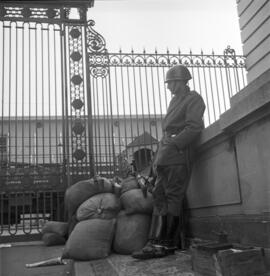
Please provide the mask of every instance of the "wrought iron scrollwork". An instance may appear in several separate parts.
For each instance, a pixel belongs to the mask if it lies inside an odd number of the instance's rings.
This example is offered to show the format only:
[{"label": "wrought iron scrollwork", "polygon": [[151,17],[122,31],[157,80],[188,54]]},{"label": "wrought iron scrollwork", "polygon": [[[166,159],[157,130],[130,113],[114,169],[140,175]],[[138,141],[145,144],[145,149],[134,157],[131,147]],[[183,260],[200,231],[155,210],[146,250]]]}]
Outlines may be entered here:
[{"label": "wrought iron scrollwork", "polygon": [[93,27],[95,24],[94,20],[89,20],[88,22],[87,33],[87,50],[89,58],[89,66],[90,66],[89,70],[91,75],[96,78],[99,77],[106,77],[108,74],[109,69],[108,65],[109,61],[108,54],[106,47],[106,43],[104,37],[93,29]]},{"label": "wrought iron scrollwork", "polygon": [[89,53],[107,53],[106,44],[104,37],[93,29],[94,24],[95,26],[95,21],[93,20],[89,20],[87,23],[88,27],[87,28],[87,48]]}]

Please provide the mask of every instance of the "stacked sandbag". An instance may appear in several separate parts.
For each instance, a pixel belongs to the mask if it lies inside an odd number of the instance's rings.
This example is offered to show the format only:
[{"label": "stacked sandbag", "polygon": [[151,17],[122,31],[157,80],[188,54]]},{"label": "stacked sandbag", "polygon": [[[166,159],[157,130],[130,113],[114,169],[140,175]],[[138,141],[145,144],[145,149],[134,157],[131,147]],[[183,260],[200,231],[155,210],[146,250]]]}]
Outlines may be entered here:
[{"label": "stacked sandbag", "polygon": [[123,254],[131,254],[135,251],[137,251],[144,247],[147,241],[151,220],[151,216],[144,214],[137,214],[127,215],[123,209],[119,214],[117,218],[115,234],[113,244],[113,248],[116,253]]},{"label": "stacked sandbag", "polygon": [[110,253],[114,234],[116,217],[121,209],[120,197],[113,193],[115,186],[113,182],[105,178],[97,177],[95,180],[83,181],[76,183],[74,188],[69,190],[66,194],[66,202],[69,207],[69,212],[73,214],[71,218],[73,218],[74,228],[70,233],[64,252],[64,257],[79,260],[93,260],[107,257]]},{"label": "stacked sandbag", "polygon": [[139,250],[146,244],[151,221],[151,217],[153,208],[153,201],[152,194],[148,193],[146,197],[144,195],[142,191],[138,186],[137,180],[135,176],[131,176],[123,180],[121,184],[122,188],[122,193],[120,199],[121,205],[123,209],[118,215],[117,218],[116,227],[113,245],[113,248],[116,253],[123,254],[130,254],[135,251]]},{"label": "stacked sandbag", "polygon": [[68,215],[68,219],[69,225],[68,234],[70,235],[78,221],[76,217],[76,213],[77,209],[84,201],[88,199],[92,196],[101,193],[110,193],[114,192],[114,183],[110,180],[103,177],[97,176],[87,180],[83,180],[76,183],[68,188],[65,193],[65,208]]},{"label": "stacked sandbag", "polygon": [[121,204],[128,215],[129,214],[134,214],[138,213],[145,214],[152,214],[153,208],[153,198],[151,193],[147,192],[147,195],[145,196],[140,188],[138,188],[137,179],[134,177],[125,180],[123,184],[124,189],[122,188],[120,200]]},{"label": "stacked sandbag", "polygon": [[64,250],[63,258],[69,258],[82,261],[98,259],[107,257],[110,254],[112,241],[114,233],[115,227],[115,219],[106,220],[104,219],[89,219],[87,220],[81,221],[77,224],[69,237]]},{"label": "stacked sandbag", "polygon": [[82,203],[79,207],[76,212],[76,219],[79,221],[96,218],[105,219],[111,219],[116,217],[121,208],[120,200],[119,199],[115,194],[109,193],[103,193],[92,196],[88,199]]},{"label": "stacked sandbag", "polygon": [[86,180],[80,181],[73,185],[68,188],[65,193],[65,207],[68,213],[68,216],[71,217],[74,215],[79,205],[92,196],[101,193],[113,192],[114,188],[112,181],[106,178],[98,176],[95,177],[88,180]]},{"label": "stacked sandbag", "polygon": [[55,221],[48,221],[43,225],[42,230],[42,240],[46,246],[60,245],[65,244],[68,232],[68,223]]}]

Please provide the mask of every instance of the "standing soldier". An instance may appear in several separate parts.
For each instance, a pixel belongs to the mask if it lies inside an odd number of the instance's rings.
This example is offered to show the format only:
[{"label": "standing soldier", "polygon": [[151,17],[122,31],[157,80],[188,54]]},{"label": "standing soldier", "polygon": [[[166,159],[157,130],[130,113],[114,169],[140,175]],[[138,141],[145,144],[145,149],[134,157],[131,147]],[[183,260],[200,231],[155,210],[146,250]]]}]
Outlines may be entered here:
[{"label": "standing soldier", "polygon": [[192,144],[194,140],[199,134],[204,127],[203,120],[203,114],[205,109],[205,105],[201,96],[196,91],[191,91],[187,83],[192,78],[188,69],[182,65],[175,65],[167,71],[166,78],[167,87],[173,95],[165,117],[162,123],[163,136],[159,144],[158,150],[153,162],[153,166],[156,176],[155,186],[153,190],[154,207],[151,226],[149,235],[149,239],[145,247],[141,250],[132,254],[133,257],[139,259],[145,259],[165,256],[174,253],[176,248],[174,238],[179,226],[180,215],[184,197],[188,184],[192,159],[194,148]]}]

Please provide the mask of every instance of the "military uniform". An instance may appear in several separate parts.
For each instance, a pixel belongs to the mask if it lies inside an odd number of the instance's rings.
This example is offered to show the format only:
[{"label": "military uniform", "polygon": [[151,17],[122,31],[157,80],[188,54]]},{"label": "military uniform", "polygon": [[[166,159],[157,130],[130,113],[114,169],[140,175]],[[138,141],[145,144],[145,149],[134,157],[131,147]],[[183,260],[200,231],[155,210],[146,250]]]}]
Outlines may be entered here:
[{"label": "military uniform", "polygon": [[169,213],[174,216],[179,215],[182,202],[188,183],[189,169],[190,163],[192,160],[193,152],[192,143],[204,127],[202,117],[205,109],[205,105],[201,96],[196,91],[189,91],[189,87],[186,85],[186,91],[175,95],[170,102],[166,115],[162,123],[162,129],[164,134],[159,144],[159,147],[154,162],[154,166],[156,171],[157,177],[153,194],[155,206],[154,211],[154,215],[165,215]]},{"label": "military uniform", "polygon": [[167,71],[165,83],[168,84],[167,88],[174,95],[169,105],[166,116],[162,122],[162,129],[164,134],[160,142],[153,164],[153,169],[156,175],[156,179],[153,191],[154,207],[148,241],[146,245],[139,251],[133,253],[132,256],[138,259],[144,259],[162,257],[174,253],[176,246],[174,239],[178,231],[180,214],[183,200],[188,184],[190,173],[190,165],[192,161],[193,152],[194,148],[192,144],[204,126],[202,117],[205,109],[205,105],[201,96],[196,92],[189,89],[187,83],[192,77],[188,69],[183,65],[179,64],[172,67]]}]

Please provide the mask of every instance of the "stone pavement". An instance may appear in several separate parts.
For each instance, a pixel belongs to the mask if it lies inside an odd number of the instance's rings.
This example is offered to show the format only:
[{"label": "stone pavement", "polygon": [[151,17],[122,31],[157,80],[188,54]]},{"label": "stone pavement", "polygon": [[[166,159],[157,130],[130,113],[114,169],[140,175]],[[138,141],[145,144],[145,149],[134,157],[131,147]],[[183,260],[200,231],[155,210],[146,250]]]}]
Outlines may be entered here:
[{"label": "stone pavement", "polygon": [[[177,251],[175,255],[171,255],[164,258],[160,258],[148,260],[137,260],[128,255],[111,254],[108,258],[99,260],[87,261],[84,262],[68,260],[66,265],[49,266],[45,267],[30,268],[26,268],[24,264],[42,261],[44,260],[61,256],[64,246],[59,246],[47,247],[41,242],[29,242],[25,243],[16,243],[10,245],[12,247],[2,248],[0,243],[0,276],[153,276],[202,276],[192,271],[191,262],[191,257],[187,251]],[[269,272],[263,275],[266,276],[270,276]]]},{"label": "stone pavement", "polygon": [[148,260],[137,260],[131,257],[132,256],[114,254],[110,255],[107,259],[93,261],[83,262],[74,262],[74,276],[153,276],[151,275],[160,276],[193,276],[195,275],[191,268],[191,256],[184,251],[177,251],[175,255],[171,255],[164,258],[160,258]]},{"label": "stone pavement", "polygon": [[9,247],[0,248],[0,276],[65,276],[72,275],[73,261],[68,260],[67,265],[61,265],[44,267],[30,268],[26,268],[25,264],[42,261],[48,259],[61,256],[63,248],[63,246],[59,246],[47,247],[41,242],[28,242],[26,243],[22,243],[10,244],[13,246]]}]

